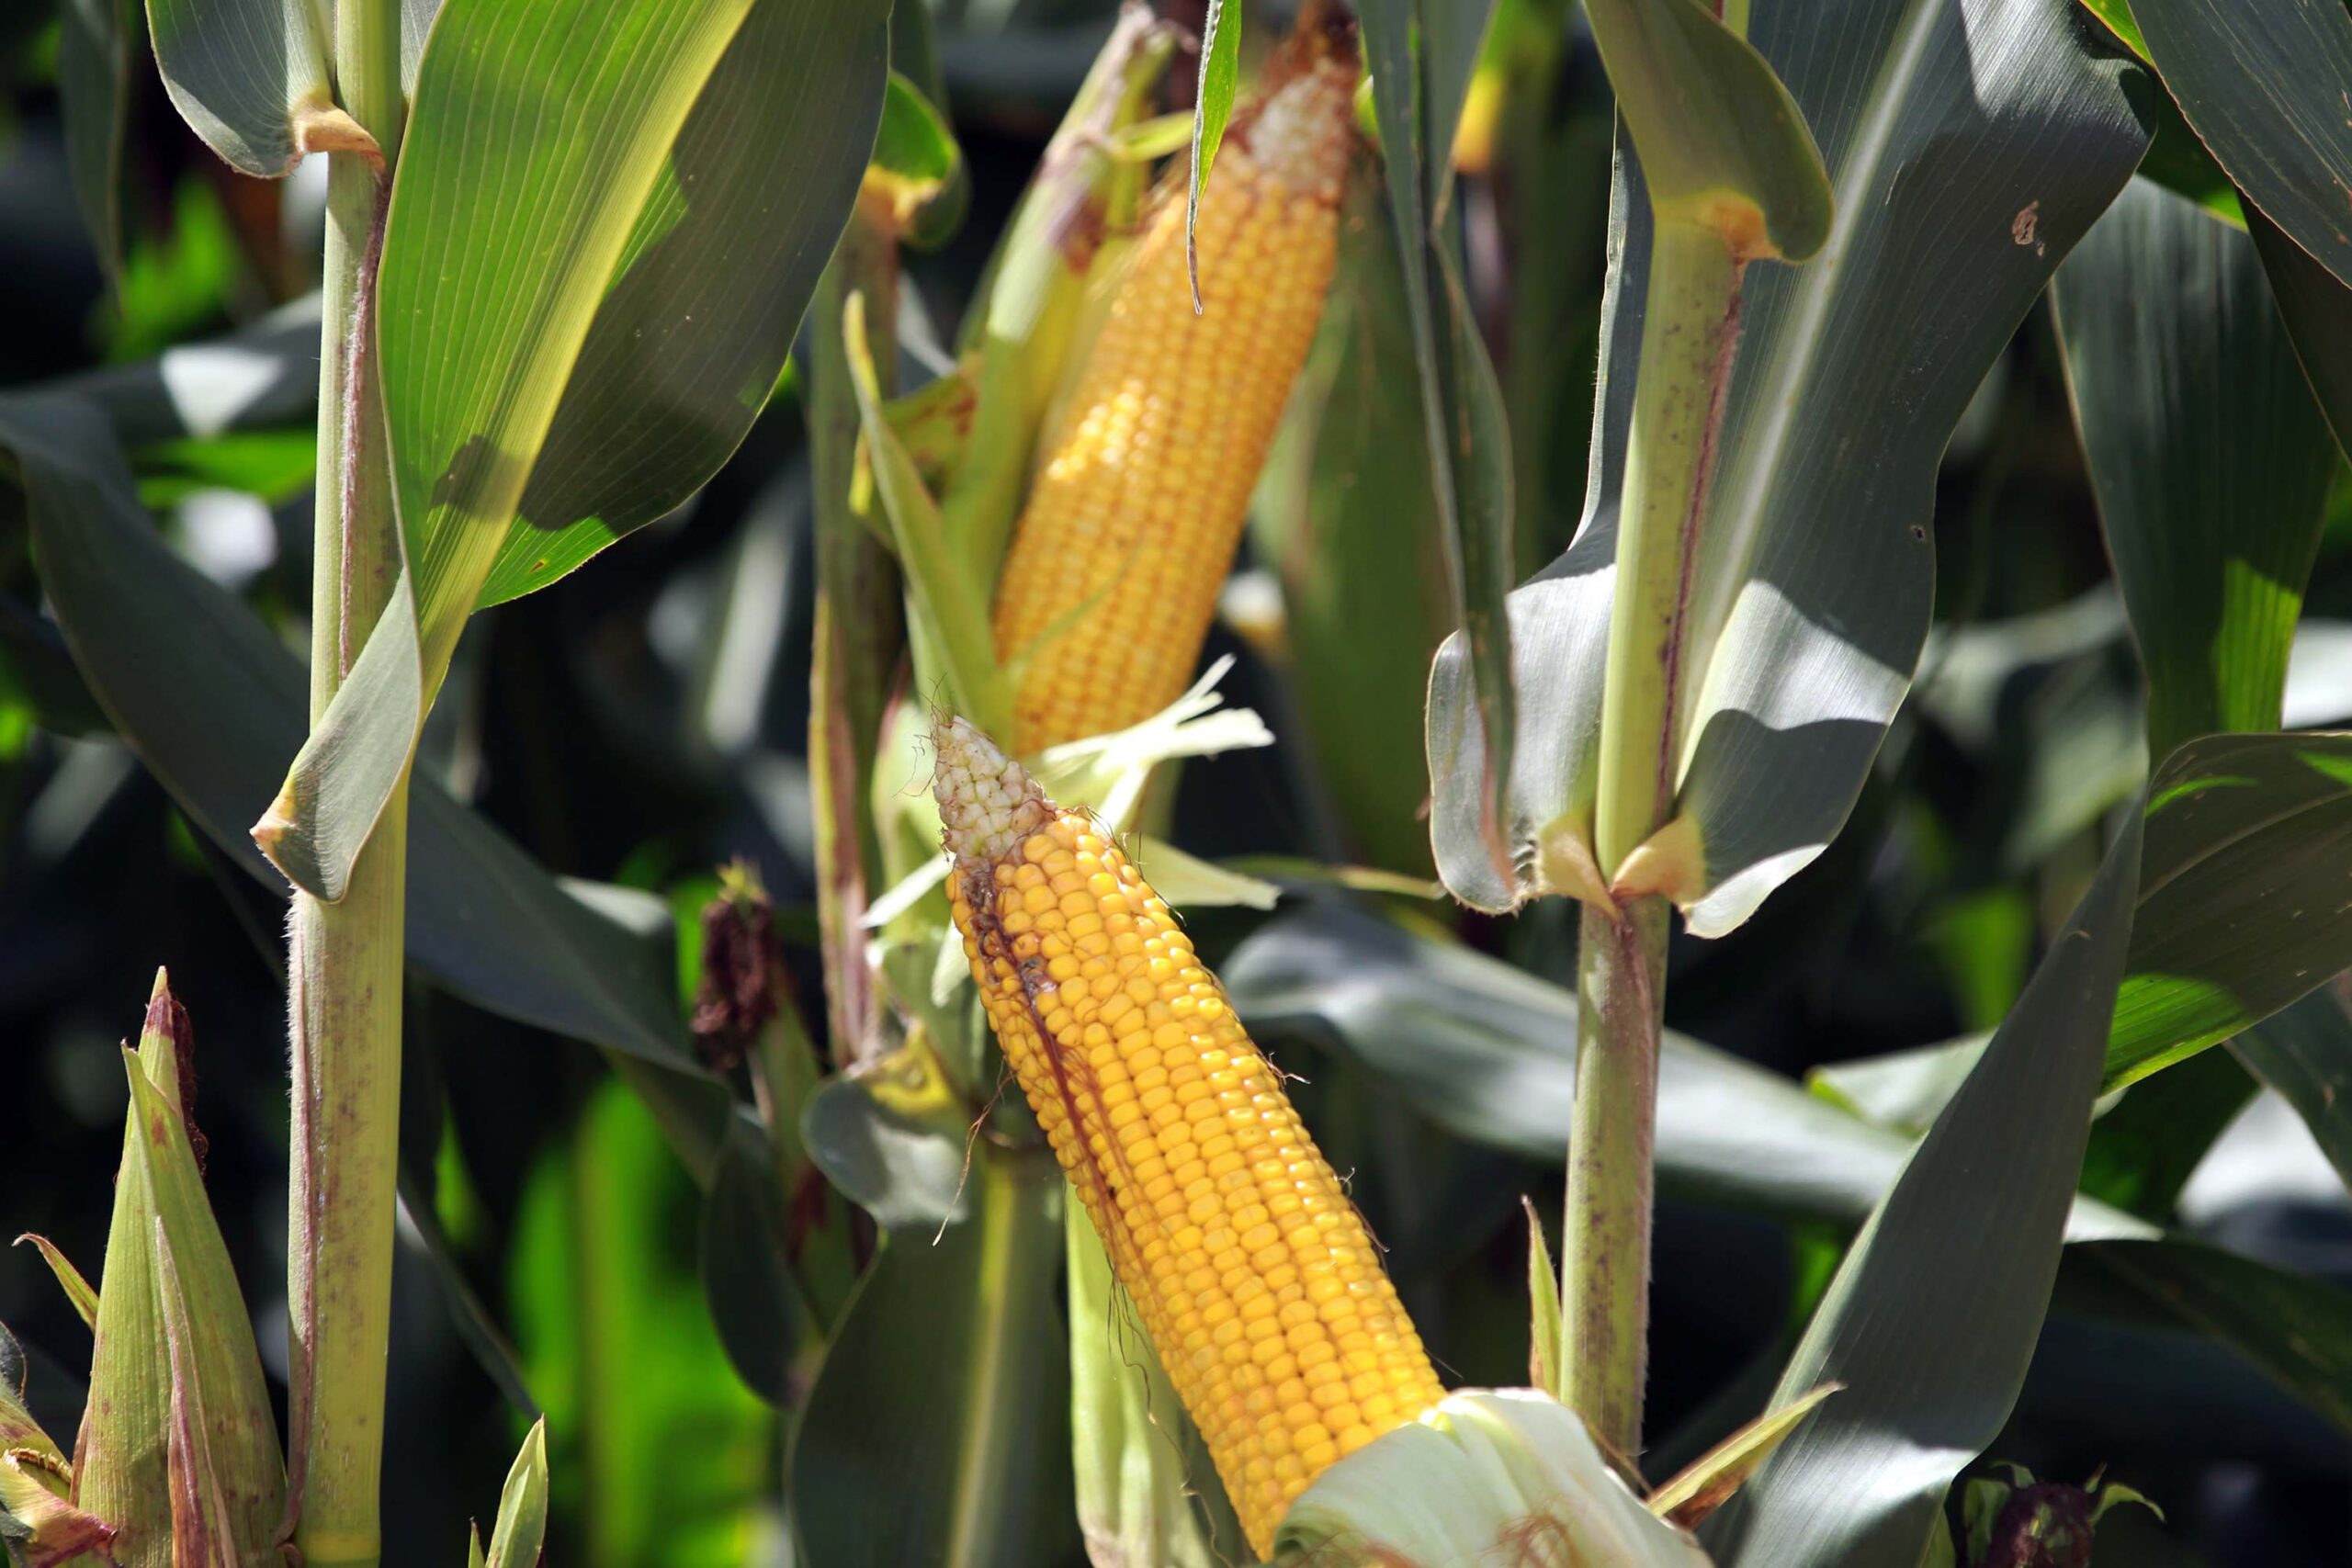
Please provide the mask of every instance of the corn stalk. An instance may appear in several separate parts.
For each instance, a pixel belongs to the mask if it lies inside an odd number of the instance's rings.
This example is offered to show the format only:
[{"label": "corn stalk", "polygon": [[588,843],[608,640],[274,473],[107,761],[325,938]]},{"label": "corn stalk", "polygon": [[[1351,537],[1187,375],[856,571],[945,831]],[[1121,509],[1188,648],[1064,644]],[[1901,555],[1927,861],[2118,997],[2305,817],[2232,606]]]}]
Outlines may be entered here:
[{"label": "corn stalk", "polygon": [[[288,1495],[294,1541],[311,1568],[376,1564],[380,1555],[379,1502],[393,1241],[404,948],[407,785],[403,779],[354,867],[345,896],[333,904],[296,888],[288,929],[292,1089],[288,1259],[290,1473]],[[401,564],[372,343],[376,271],[404,109],[400,75],[400,0],[344,0],[335,9],[334,60],[342,105],[382,150],[380,160],[355,152],[332,152],[324,256],[311,681],[312,724],[320,720],[391,595]]]}]

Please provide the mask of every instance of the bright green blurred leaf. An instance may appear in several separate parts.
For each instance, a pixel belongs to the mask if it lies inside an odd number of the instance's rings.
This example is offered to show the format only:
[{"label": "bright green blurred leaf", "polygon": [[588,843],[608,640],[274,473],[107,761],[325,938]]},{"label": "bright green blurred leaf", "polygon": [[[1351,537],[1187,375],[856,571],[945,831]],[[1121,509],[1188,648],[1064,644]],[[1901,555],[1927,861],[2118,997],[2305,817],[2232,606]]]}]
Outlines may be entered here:
[{"label": "bright green blurred leaf", "polygon": [[534,1568],[539,1563],[548,1514],[549,1483],[544,1417],[533,1424],[504,1482],[484,1568]]},{"label": "bright green blurred leaf", "polygon": [[1198,49],[1199,66],[1194,98],[1191,143],[1191,171],[1186,191],[1186,249],[1193,307],[1201,309],[1196,238],[1197,214],[1232,110],[1239,78],[1239,49],[1243,25],[1243,0],[1207,0]]}]

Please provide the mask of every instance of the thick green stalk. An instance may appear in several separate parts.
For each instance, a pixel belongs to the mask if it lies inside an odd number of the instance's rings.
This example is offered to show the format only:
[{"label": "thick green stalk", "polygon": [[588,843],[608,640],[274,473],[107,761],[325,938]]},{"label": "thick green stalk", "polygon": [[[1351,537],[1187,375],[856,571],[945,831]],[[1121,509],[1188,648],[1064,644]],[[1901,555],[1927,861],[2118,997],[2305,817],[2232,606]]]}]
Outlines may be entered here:
[{"label": "thick green stalk", "polygon": [[[292,1089],[288,1265],[291,1353],[289,1501],[295,1540],[310,1568],[371,1567],[380,1560],[379,1491],[395,1203],[403,969],[407,787],[404,780],[353,870],[346,897],[332,905],[296,890],[288,935]],[[324,257],[311,650],[311,716],[322,716],[390,598],[401,565],[372,347],[375,269],[403,112],[400,76],[400,0],[344,0],[336,8],[335,66],[340,104],[376,141],[383,158],[332,153]]]},{"label": "thick green stalk", "polygon": [[[1617,573],[1600,738],[1594,852],[1603,877],[1614,879],[1631,853],[1670,818],[1680,734],[1677,705],[1697,538],[1723,389],[1736,337],[1740,265],[1720,234],[1690,225],[1661,221],[1654,243],[1617,542]],[[1666,976],[1667,899],[1655,895],[1625,898],[1616,914],[1588,905],[1580,922],[1580,1028],[1563,1253],[1564,1357],[1568,1399],[1599,1440],[1627,1459],[1639,1453],[1645,1362],[1657,1076]]]}]

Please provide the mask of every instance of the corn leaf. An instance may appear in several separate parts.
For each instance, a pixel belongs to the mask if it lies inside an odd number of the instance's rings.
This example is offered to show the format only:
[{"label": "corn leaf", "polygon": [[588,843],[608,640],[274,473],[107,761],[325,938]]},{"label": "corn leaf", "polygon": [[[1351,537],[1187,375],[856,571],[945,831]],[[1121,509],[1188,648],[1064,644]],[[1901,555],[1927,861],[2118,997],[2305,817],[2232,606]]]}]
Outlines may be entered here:
[{"label": "corn leaf", "polygon": [[1245,1554],[1239,1529],[1204,1447],[1114,1279],[1105,1249],[1082,1204],[1064,1203],[1069,1289],[1069,1366],[1078,1519],[1093,1568],[1217,1568]]},{"label": "corn leaf", "polygon": [[2352,734],[2215,735],[2188,742],[2165,761],[2151,783],[2141,889],[2127,974],[2118,998],[2102,1091],[2122,1087],[2218,1043],[2306,995],[2352,963],[2352,928],[2335,917],[2352,863]]},{"label": "corn leaf", "polygon": [[967,190],[961,151],[944,115],[914,83],[893,69],[889,73],[866,180],[888,198],[896,227],[910,244],[925,249],[946,239],[946,231],[962,217],[959,194]]},{"label": "corn leaf", "polygon": [[2248,214],[2247,224],[2261,255],[2281,315],[2302,367],[2340,447],[2352,431],[2352,290],[2259,210]]},{"label": "corn leaf", "polygon": [[1208,0],[1202,28],[1191,140],[1191,169],[1186,196],[1186,258],[1195,312],[1202,309],[1195,228],[1199,208],[1234,105],[1239,79],[1239,45],[1243,29],[1242,0]]},{"label": "corn leaf", "polygon": [[1804,117],[1763,57],[1711,7],[1693,0],[1589,0],[1588,11],[1625,128],[1641,157],[1655,218],[1661,224],[1691,223],[1724,233],[1736,252],[1803,261],[1816,253],[1827,236],[1833,209],[1828,177]]},{"label": "corn leaf", "polygon": [[938,1235],[902,1233],[889,1238],[855,1294],[806,1404],[788,1465],[797,1529],[805,1561],[919,1562],[954,1568],[1066,1561],[1075,1555],[1065,1342],[1052,1285],[1062,1246],[1059,1169],[1042,1150],[1015,1156],[982,1140],[976,1145],[968,1197],[975,1217]]},{"label": "corn leaf", "polygon": [[699,1252],[700,1275],[714,1329],[731,1366],[748,1387],[779,1408],[792,1402],[791,1371],[814,1317],[791,1270],[793,1236],[779,1185],[778,1167],[767,1134],[754,1120],[740,1115],[730,1122],[716,1175],[705,1201]]},{"label": "corn leaf", "polygon": [[484,1568],[535,1568],[540,1560],[548,1512],[549,1484],[544,1418],[533,1423],[503,1484]]},{"label": "corn leaf", "polygon": [[1748,1423],[1653,1491],[1645,1502],[1652,1512],[1685,1529],[1693,1528],[1724,1504],[1765,1461],[1819,1403],[1838,1392],[1836,1384],[1825,1384],[1787,1404],[1776,1408]]},{"label": "corn leaf", "polygon": [[365,134],[335,107],[322,24],[327,13],[310,0],[147,0],[148,27],[167,94],[186,121],[212,150],[243,174],[268,179],[283,175],[309,151],[354,146],[350,135],[366,143]]},{"label": "corn leaf", "polygon": [[1499,385],[1467,302],[1456,257],[1444,236],[1452,186],[1451,150],[1492,6],[1474,0],[1366,0],[1361,17],[1366,60],[1376,86],[1374,107],[1421,398],[1423,437],[1464,664],[1464,701],[1474,708],[1486,784],[1465,801],[1471,835],[1465,845],[1498,877],[1508,874],[1504,780],[1511,779],[1517,720],[1508,594],[1511,578],[1512,464]]},{"label": "corn leaf", "polygon": [[[2067,0],[1993,0],[1965,9],[1928,0],[1862,0],[1830,16],[1799,0],[1753,0],[1747,35],[1811,123],[1831,178],[1837,216],[1818,258],[1802,268],[1753,268],[1745,281],[1741,338],[1700,532],[1679,707],[1688,713],[1676,802],[1701,851],[1690,884],[1671,889],[1694,933],[1715,935],[1739,925],[1772,889],[1818,855],[1845,821],[1915,667],[1930,617],[1932,475],[1957,418],[2057,264],[2120,188],[2147,143],[2112,62],[2087,51]],[[1478,908],[1503,909],[1568,882],[1548,852],[1589,816],[1614,572],[1617,514],[1640,333],[1637,279],[1645,276],[1653,225],[1639,170],[1622,157],[1611,243],[1612,260],[1585,519],[1568,551],[1511,596],[1520,768],[1505,776],[1507,862],[1498,868],[1484,835],[1497,780],[1480,728],[1466,646],[1451,640],[1432,672],[1429,720],[1433,849],[1450,889]]]},{"label": "corn leaf", "polygon": [[2132,0],[2129,12],[2140,29],[2144,51],[2197,134],[2248,199],[2339,280],[2352,284],[2352,241],[2341,220],[2345,196],[2352,187],[2352,130],[2339,102],[2344,82],[2352,79],[2352,18],[2342,6],[2301,4],[2301,0]]},{"label": "corn leaf", "polygon": [[77,203],[102,270],[110,281],[119,276],[123,243],[121,201],[125,127],[130,92],[134,22],[131,0],[63,0],[59,8],[57,81],[68,165]]},{"label": "corn leaf", "polygon": [[2110,554],[2148,679],[2148,744],[2160,756],[2197,735],[2277,728],[2280,722],[2288,654],[2317,545],[2337,455],[2276,310],[2255,241],[2145,181],[2133,181],[2060,271],[2052,287],[2068,380]]},{"label": "corn leaf", "polygon": [[1915,1563],[1941,1517],[1941,1501],[1954,1474],[2001,1430],[2023,1382],[2055,1280],[2099,1074],[2102,1046],[2128,947],[2142,842],[2134,821],[2117,840],[2091,887],[1959,1094],[1946,1106],[1845,1258],[1781,1378],[1772,1404],[1790,1404],[1827,1382],[1844,1385],[1701,1531],[1724,1568],[1791,1562]]},{"label": "corn leaf", "polygon": [[[300,664],[251,609],[175,556],[141,513],[121,452],[106,421],[84,398],[50,394],[0,398],[0,444],[16,453],[26,486],[36,566],[76,661],[113,725],[202,830],[275,894],[286,888],[243,831],[251,803],[274,785],[272,758],[290,753],[305,734],[308,696]],[[697,1181],[708,1182],[729,1111],[728,1096],[688,1053],[677,1011],[669,942],[664,908],[640,893],[553,879],[507,838],[424,779],[412,789],[408,952],[413,964],[458,995],[500,1014],[608,1048],[615,1067],[653,1111]],[[275,351],[291,333],[275,324],[261,336],[209,345],[84,383],[122,410],[129,428],[151,433],[187,420],[233,423],[245,416],[268,417],[297,396]]]},{"label": "corn leaf", "polygon": [[2310,1129],[2317,1145],[2348,1184],[2352,1186],[2352,998],[2347,998],[2345,979],[2340,976],[2306,997],[2235,1036],[2230,1052],[2291,1103]]},{"label": "corn leaf", "polygon": [[1562,1400],[1566,1388],[1565,1319],[1559,1295],[1559,1275],[1552,1258],[1543,1224],[1532,1201],[1522,1195],[1521,1201],[1526,1216],[1529,1240],[1528,1283],[1530,1304],[1530,1337],[1529,1373],[1531,1385]]},{"label": "corn leaf", "polygon": [[967,1154],[972,1136],[967,1108],[949,1085],[932,1051],[917,1040],[880,1057],[855,1073],[831,1077],[814,1092],[801,1114],[801,1133],[808,1157],[832,1186],[867,1212],[882,1227],[929,1231],[969,1217]]},{"label": "corn leaf", "polygon": [[[884,95],[887,10],[876,3],[808,8],[772,0],[699,0],[695,3],[458,0],[436,19],[395,178],[379,276],[378,345],[407,577],[255,834],[296,885],[332,901],[399,780],[467,616],[561,577],[619,536],[676,507],[732,453],[764,404],[865,166]],[[766,153],[776,145],[799,148],[807,173],[778,195]]]},{"label": "corn leaf", "polygon": [[56,1246],[45,1236],[28,1234],[17,1237],[17,1245],[31,1243],[48,1265],[73,1306],[86,1326],[95,1328],[98,1297],[96,1290]]},{"label": "corn leaf", "polygon": [[1330,810],[1307,814],[1310,826],[1335,817],[1333,841],[1312,846],[1331,860],[1358,856],[1374,864],[1427,878],[1432,872],[1427,834],[1419,819],[1429,784],[1417,767],[1363,765],[1365,758],[1409,758],[1417,748],[1430,658],[1452,624],[1442,540],[1396,497],[1430,494],[1431,481],[1403,274],[1388,223],[1384,186],[1360,178],[1349,184],[1340,231],[1338,268],[1321,327],[1250,511],[1253,552],[1280,576],[1283,610],[1283,659],[1299,696],[1287,728],[1311,747],[1316,791]]},{"label": "corn leaf", "polygon": [[[1238,1013],[1263,1045],[1292,1040],[1356,1058],[1398,1089],[1417,1111],[1461,1138],[1552,1165],[1566,1157],[1578,1010],[1574,992],[1451,942],[1434,940],[1330,901],[1320,902],[1268,922],[1234,950],[1220,974]],[[1661,1055],[1656,1168],[1662,1192],[1851,1227],[1863,1222],[1903,1168],[1913,1141],[1840,1111],[1778,1075],[1669,1031]],[[2076,1237],[2154,1235],[2151,1227],[2087,1199],[2076,1207],[2069,1232]]]}]

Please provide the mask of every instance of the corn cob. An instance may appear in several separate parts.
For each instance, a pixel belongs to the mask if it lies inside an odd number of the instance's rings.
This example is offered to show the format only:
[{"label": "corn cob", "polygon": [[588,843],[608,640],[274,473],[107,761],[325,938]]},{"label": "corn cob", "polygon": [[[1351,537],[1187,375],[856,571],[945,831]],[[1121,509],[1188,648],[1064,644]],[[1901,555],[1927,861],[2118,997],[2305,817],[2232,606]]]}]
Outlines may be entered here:
[{"label": "corn cob", "polygon": [[1359,1215],[1183,931],[1107,833],[1081,812],[1058,808],[989,740],[958,718],[937,725],[935,789],[956,868],[950,886],[955,918],[993,1029],[1173,1383],[1201,1430],[1254,1550],[1266,1555],[1286,1507],[1322,1469],[1435,1404],[1444,1393]]},{"label": "corn cob", "polygon": [[1179,697],[1190,681],[1245,519],[1248,500],[1317,327],[1334,267],[1340,200],[1351,134],[1352,62],[1326,57],[1306,64],[1234,125],[1198,212],[1197,243],[1204,312],[1193,310],[1182,190],[1164,190],[1049,440],[999,580],[993,626],[999,660],[1018,670],[1013,743],[1021,754],[1139,722]]}]

